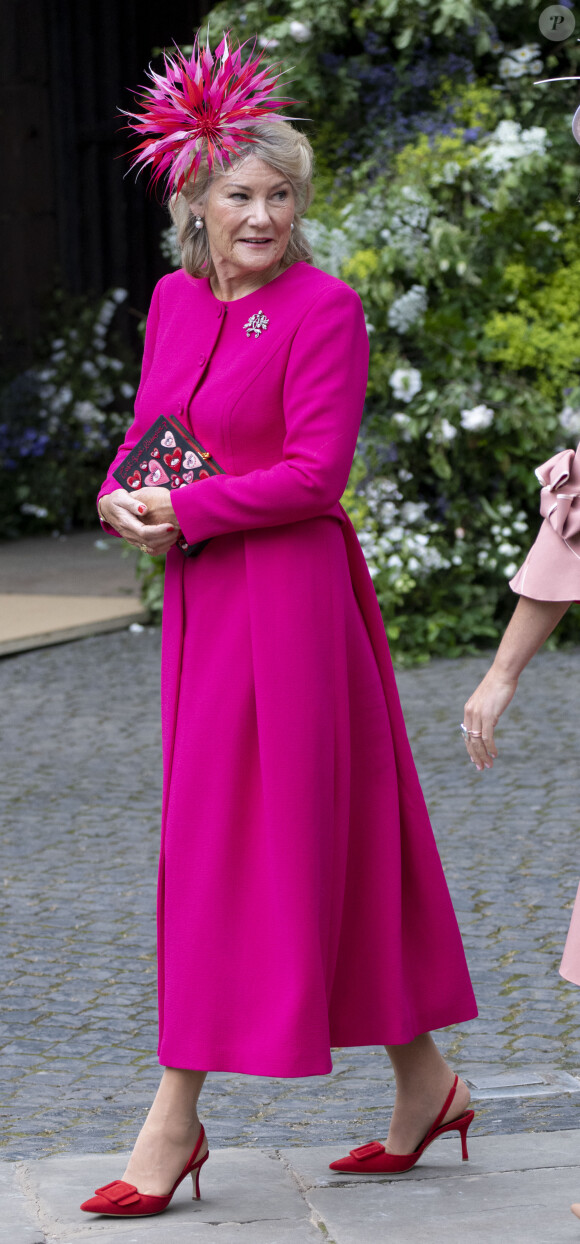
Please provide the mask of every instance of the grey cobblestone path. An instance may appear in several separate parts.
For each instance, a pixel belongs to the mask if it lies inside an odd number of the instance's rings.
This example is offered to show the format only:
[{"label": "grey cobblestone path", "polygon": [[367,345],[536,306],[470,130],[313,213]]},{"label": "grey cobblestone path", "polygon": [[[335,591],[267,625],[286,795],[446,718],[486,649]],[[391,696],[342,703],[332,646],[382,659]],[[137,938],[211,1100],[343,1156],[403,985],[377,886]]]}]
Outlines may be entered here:
[{"label": "grey cobblestone path", "polygon": [[[2,783],[0,788],[3,877],[0,1044],[2,1071],[2,1156],[13,1158],[128,1148],[160,1077],[156,1059],[154,907],[161,775],[158,715],[159,634],[148,631],[105,636],[4,660],[0,665]],[[479,1020],[438,1034],[438,1042],[457,1068],[555,1067],[580,1072],[580,991],[558,978],[557,968],[580,870],[580,780],[578,774],[580,652],[539,655],[527,672],[500,735],[501,757],[493,772],[480,775],[467,763],[457,728],[464,700],[488,665],[483,658],[438,663],[398,675],[411,738],[464,938],[480,1009]],[[313,1145],[351,1138],[357,1144],[384,1133],[393,1088],[382,1050],[337,1050],[332,1076],[288,1082],[225,1074],[208,1077],[203,1114],[213,1145]],[[580,1093],[555,1097],[485,1100],[476,1127],[483,1132],[580,1127]]]}]

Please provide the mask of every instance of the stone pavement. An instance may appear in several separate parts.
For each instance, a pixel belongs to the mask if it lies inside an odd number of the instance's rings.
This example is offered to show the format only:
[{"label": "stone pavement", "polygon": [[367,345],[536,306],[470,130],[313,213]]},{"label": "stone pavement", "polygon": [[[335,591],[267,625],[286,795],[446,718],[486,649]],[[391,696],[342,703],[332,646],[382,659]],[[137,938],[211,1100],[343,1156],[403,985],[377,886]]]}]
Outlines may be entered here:
[{"label": "stone pavement", "polygon": [[135,574],[135,551],[117,538],[103,536],[98,527],[95,531],[24,538],[19,541],[0,541],[0,656],[123,628],[132,623],[142,623],[147,619],[139,601],[139,592]]},{"label": "stone pavement", "polygon": [[[91,1238],[137,1240],[134,1227],[73,1222],[75,1197],[117,1172],[155,1089],[159,1074],[155,1059],[154,907],[160,783],[158,708],[159,634],[148,629],[139,634],[120,632],[8,658],[0,663],[2,781],[0,807],[4,894],[0,972],[2,1068],[2,1149],[6,1179],[28,1189],[34,1203],[42,1179],[40,1203],[46,1231],[6,1237],[6,1244]],[[580,1194],[580,1173],[565,1171],[580,1155],[580,991],[557,976],[557,967],[580,871],[577,753],[579,651],[540,654],[527,672],[499,737],[502,757],[491,773],[478,774],[466,761],[457,728],[464,700],[487,666],[483,658],[437,663],[398,675],[409,730],[466,946],[480,1009],[480,1019],[438,1034],[439,1045],[475,1087],[474,1151],[487,1175],[456,1163],[457,1140],[441,1142],[427,1164],[432,1175],[453,1145],[453,1169],[434,1182],[426,1173],[368,1189],[315,1187],[310,1199],[334,1244],[357,1244],[363,1222],[367,1244],[372,1244],[371,1219],[390,1240],[432,1240],[445,1230],[421,1235],[421,1205],[428,1203],[431,1227],[436,1199],[462,1210],[457,1244],[472,1232],[464,1216],[486,1214],[504,1186],[508,1211],[525,1218],[531,1191],[539,1197],[532,1233],[516,1235],[512,1219],[480,1239],[565,1240],[580,1233],[566,1206]],[[335,1154],[384,1132],[394,1091],[383,1051],[370,1048],[335,1051],[332,1076],[288,1081],[225,1074],[209,1076],[204,1095],[204,1118],[216,1160],[206,1166],[211,1205],[188,1207],[190,1238],[266,1242],[320,1239],[314,1227],[300,1236],[285,1216],[272,1229],[211,1227],[232,1211],[216,1199],[226,1161],[249,1162],[259,1190],[264,1170],[286,1171],[288,1149],[295,1165],[306,1149],[307,1184],[322,1157],[312,1146],[328,1146]],[[139,1225],[139,1238],[171,1240],[176,1213]],[[508,1181],[500,1172],[507,1161],[528,1174]],[[350,1208],[335,1231],[333,1213],[339,1201]],[[561,1206],[565,1216],[552,1235],[547,1220]],[[393,1234],[392,1219],[404,1211],[405,1235]],[[87,1154],[103,1154],[89,1178]],[[57,1205],[48,1196],[52,1186],[65,1199]]]},{"label": "stone pavement", "polygon": [[191,1183],[181,1185],[169,1209],[161,1216],[128,1221],[83,1215],[78,1207],[80,1191],[113,1180],[119,1173],[120,1155],[52,1158],[30,1163],[7,1164],[0,1172],[3,1217],[0,1226],[0,1244],[176,1244],[352,1244],[431,1244],[442,1239],[448,1244],[562,1244],[580,1239],[580,1222],[570,1214],[569,1201],[579,1188],[580,1133],[562,1130],[538,1135],[478,1137],[471,1142],[469,1163],[458,1162],[459,1144],[451,1140],[441,1141],[410,1175],[377,1178],[332,1176],[327,1164],[336,1154],[336,1144],[312,1148],[216,1150],[202,1170],[200,1201],[191,1202]]}]

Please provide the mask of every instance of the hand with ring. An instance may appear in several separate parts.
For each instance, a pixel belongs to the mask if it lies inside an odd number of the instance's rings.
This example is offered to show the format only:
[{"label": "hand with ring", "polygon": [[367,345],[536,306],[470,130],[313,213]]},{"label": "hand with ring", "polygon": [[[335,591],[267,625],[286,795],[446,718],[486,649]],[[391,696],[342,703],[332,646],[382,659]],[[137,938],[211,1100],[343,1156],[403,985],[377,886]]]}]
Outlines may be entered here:
[{"label": "hand with ring", "polygon": [[[99,503],[99,511],[103,519],[113,527],[128,543],[153,556],[164,554],[174,545],[181,535],[178,522],[172,507],[170,496],[166,489],[144,489],[136,493],[129,493],[121,488],[101,497]],[[165,494],[158,498],[157,493]]]},{"label": "hand with ring", "polygon": [[498,752],[494,739],[494,729],[500,717],[512,699],[518,684],[517,678],[511,678],[497,670],[493,665],[465,705],[463,720],[460,728],[471,761],[475,764],[478,771],[492,768]]}]

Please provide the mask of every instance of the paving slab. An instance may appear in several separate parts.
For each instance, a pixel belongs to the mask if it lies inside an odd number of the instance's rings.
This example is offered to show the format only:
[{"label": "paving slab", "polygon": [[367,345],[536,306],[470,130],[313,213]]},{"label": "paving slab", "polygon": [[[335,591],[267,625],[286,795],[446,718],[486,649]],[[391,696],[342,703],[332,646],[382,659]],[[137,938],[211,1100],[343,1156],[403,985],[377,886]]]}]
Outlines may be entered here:
[{"label": "paving slab", "polygon": [[316,1191],[311,1196],[311,1205],[321,1216],[329,1236],[337,1244],[415,1244],[432,1244],[435,1240],[449,1244],[565,1244],[579,1240],[580,1224],[570,1212],[569,1205],[580,1183],[568,1170],[552,1170],[515,1172],[462,1179],[442,1179],[435,1181],[396,1183],[372,1187]]},{"label": "paving slab", "polygon": [[141,1244],[179,1244],[183,1241],[226,1244],[372,1244],[430,1244],[437,1239],[449,1244],[561,1244],[580,1239],[580,1225],[570,1212],[570,1203],[580,1197],[580,1131],[473,1138],[469,1163],[463,1163],[449,1139],[434,1146],[415,1169],[403,1175],[368,1177],[333,1176],[327,1167],[328,1160],[345,1150],[345,1144],[280,1150],[231,1148],[213,1151],[201,1177],[202,1200],[192,1201],[190,1180],[185,1180],[164,1215],[133,1221],[84,1216],[78,1204],[96,1186],[120,1175],[126,1154],[66,1156],[0,1166],[0,1188],[7,1211],[0,1220],[0,1244]]},{"label": "paving slab", "polygon": [[121,629],[133,624],[144,624],[147,620],[146,612],[137,600],[114,597],[48,595],[11,593],[0,596],[0,656],[3,656]]},{"label": "paving slab", "polygon": [[[510,1135],[468,1137],[469,1162],[462,1162],[459,1138],[445,1137],[430,1147],[412,1172],[412,1181],[438,1180],[449,1177],[464,1179],[532,1168],[536,1170],[571,1167],[577,1170],[577,1197],[580,1202],[580,1131],[557,1131]],[[281,1159],[293,1173],[303,1191],[319,1188],[401,1182],[409,1182],[409,1173],[374,1176],[344,1175],[329,1170],[329,1162],[349,1152],[348,1142],[341,1150],[339,1142],[332,1145],[300,1148],[287,1148],[279,1150]]]},{"label": "paving slab", "polygon": [[14,1164],[2,1163],[0,1167],[0,1201],[1,1205],[0,1224],[0,1244],[44,1244],[45,1238],[36,1221],[33,1202],[22,1189],[17,1179],[17,1169]]},{"label": "paving slab", "polygon": [[[257,1223],[268,1220],[308,1221],[305,1202],[291,1173],[273,1151],[234,1149],[224,1149],[212,1152],[210,1161],[203,1167],[200,1179],[202,1199],[192,1202],[192,1180],[184,1180],[166,1214],[176,1226],[183,1220],[185,1229],[196,1223]],[[42,1207],[42,1221],[49,1233],[76,1238],[76,1233],[89,1231],[99,1241],[103,1232],[111,1232],[111,1222],[105,1218],[89,1217],[79,1209],[80,1202],[90,1196],[95,1188],[121,1176],[128,1154],[115,1154],[45,1159],[19,1165],[28,1194],[33,1201]],[[130,1225],[119,1220],[114,1227],[128,1229]]]},{"label": "paving slab", "polygon": [[0,657],[125,628],[135,623],[143,624],[148,618],[139,601],[139,591],[135,573],[136,551],[119,539],[104,536],[97,530],[69,535],[45,536],[0,543]]}]

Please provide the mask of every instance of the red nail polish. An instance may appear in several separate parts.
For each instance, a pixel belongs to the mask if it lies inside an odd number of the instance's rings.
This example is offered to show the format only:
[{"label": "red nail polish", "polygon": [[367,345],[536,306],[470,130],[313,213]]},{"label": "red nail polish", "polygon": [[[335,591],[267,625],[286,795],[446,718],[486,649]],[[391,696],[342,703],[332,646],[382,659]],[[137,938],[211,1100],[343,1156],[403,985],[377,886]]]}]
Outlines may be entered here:
[{"label": "red nail polish", "polygon": [[175,530],[175,527],[170,525],[170,526],[167,527],[167,531],[171,532]]},{"label": "red nail polish", "polygon": [[138,508],[138,512],[140,513],[144,513],[146,509],[147,508],[143,505],[139,505]]}]

